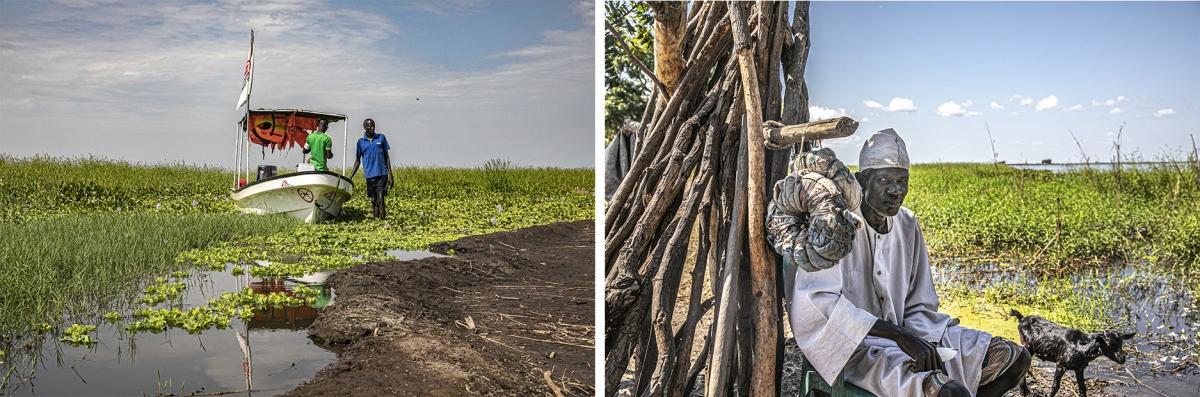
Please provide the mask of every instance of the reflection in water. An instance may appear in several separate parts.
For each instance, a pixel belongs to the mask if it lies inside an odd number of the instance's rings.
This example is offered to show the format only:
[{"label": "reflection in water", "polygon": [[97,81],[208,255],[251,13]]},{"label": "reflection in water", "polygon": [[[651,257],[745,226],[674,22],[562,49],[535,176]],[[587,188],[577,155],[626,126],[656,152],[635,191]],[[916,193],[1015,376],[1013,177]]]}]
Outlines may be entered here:
[{"label": "reflection in water", "polygon": [[[336,358],[335,354],[312,344],[304,330],[314,320],[319,308],[329,304],[335,296],[331,289],[320,286],[321,292],[314,307],[260,310],[247,322],[234,318],[230,329],[211,329],[191,336],[181,329],[169,329],[161,334],[145,333],[131,334],[123,330],[124,321],[113,324],[97,319],[91,323],[99,325],[94,337],[100,342],[91,347],[72,347],[59,343],[56,336],[46,334],[40,341],[40,346],[31,346],[36,353],[21,358],[12,352],[4,359],[13,365],[11,378],[1,394],[26,395],[133,395],[168,393],[180,394],[234,392],[245,393],[248,384],[253,384],[252,390],[263,395],[280,394],[305,381]],[[202,305],[224,292],[240,290],[247,287],[258,293],[290,290],[292,283],[252,281],[245,277],[235,277],[226,272],[203,272],[188,278],[186,293],[180,300],[170,304],[184,310]]]},{"label": "reflection in water", "polygon": [[[315,303],[311,306],[305,306],[282,308],[270,308],[256,311],[249,323],[250,329],[284,329],[293,330],[306,328],[315,321],[319,309],[329,304],[332,298],[331,289],[323,285],[311,285],[309,287],[318,288],[320,292]],[[293,296],[290,292],[291,288],[288,284],[282,281],[262,281],[251,283],[251,289],[258,294],[269,294],[273,292],[283,292]]]}]

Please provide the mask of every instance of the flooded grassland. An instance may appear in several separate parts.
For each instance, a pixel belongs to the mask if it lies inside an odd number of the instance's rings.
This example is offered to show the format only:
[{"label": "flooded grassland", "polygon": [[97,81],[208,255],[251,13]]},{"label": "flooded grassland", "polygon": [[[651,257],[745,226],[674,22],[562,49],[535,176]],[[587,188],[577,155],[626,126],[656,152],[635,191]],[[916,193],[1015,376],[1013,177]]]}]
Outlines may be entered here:
[{"label": "flooded grassland", "polygon": [[291,389],[334,360],[335,353],[311,342],[304,331],[323,307],[337,304],[336,292],[322,284],[330,271],[396,257],[415,260],[433,242],[554,222],[592,218],[592,170],[528,169],[457,169],[399,168],[388,203],[390,218],[381,222],[367,217],[369,204],[359,190],[339,221],[309,226],[283,217],[238,215],[227,195],[234,176],[222,170],[180,166],[141,166],[97,160],[19,159],[0,157],[0,232],[0,352],[0,394],[31,395],[87,394],[164,395],[210,394],[246,390],[248,381],[256,392],[275,395]]},{"label": "flooded grassland", "polygon": [[[1019,341],[1015,319],[1007,315],[1012,308],[1088,332],[1113,329],[1137,331],[1137,336],[1125,347],[1130,357],[1123,367],[1101,357],[1086,372],[1103,386],[1106,395],[1195,395],[1200,392],[1200,343],[1195,336],[1200,327],[1200,183],[1195,169],[1182,164],[1137,170],[1076,170],[1065,172],[1015,169],[997,165],[938,164],[914,166],[907,205],[918,215],[931,252],[943,310],[962,319],[963,324]],[[1047,376],[1035,374],[1034,392],[1048,392]],[[1064,382],[1064,392],[1074,392],[1073,382]],[[1043,371],[1053,366],[1034,359]]]}]

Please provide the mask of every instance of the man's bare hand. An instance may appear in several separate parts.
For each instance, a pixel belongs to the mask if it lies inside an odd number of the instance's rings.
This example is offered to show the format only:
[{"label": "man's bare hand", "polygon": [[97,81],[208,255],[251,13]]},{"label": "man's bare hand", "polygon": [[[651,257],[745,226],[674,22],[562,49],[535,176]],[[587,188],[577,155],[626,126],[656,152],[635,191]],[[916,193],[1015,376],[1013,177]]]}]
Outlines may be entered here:
[{"label": "man's bare hand", "polygon": [[913,372],[922,372],[934,370],[946,371],[935,346],[930,342],[910,331],[901,327],[883,320],[878,319],[867,335],[893,340],[903,352],[912,358],[908,363],[908,369]]},{"label": "man's bare hand", "polygon": [[942,363],[935,346],[930,342],[904,329],[900,337],[895,340],[900,348],[912,358],[908,364],[909,370],[913,372],[922,372],[936,370],[941,370],[945,372],[943,363]]}]

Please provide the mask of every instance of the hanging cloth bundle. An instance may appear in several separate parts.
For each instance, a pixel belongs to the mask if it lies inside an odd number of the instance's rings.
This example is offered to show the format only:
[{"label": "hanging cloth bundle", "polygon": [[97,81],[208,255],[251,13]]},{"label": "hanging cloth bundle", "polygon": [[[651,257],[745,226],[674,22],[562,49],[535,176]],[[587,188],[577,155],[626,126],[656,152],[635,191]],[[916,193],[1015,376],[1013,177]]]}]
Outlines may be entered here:
[{"label": "hanging cloth bundle", "polygon": [[791,162],[789,175],[774,184],[773,199],[768,207],[767,232],[768,242],[785,258],[806,271],[815,271],[830,268],[851,251],[855,230],[863,225],[862,219],[854,212],[861,204],[861,188],[857,181],[831,149],[825,148],[816,151],[799,153]]}]

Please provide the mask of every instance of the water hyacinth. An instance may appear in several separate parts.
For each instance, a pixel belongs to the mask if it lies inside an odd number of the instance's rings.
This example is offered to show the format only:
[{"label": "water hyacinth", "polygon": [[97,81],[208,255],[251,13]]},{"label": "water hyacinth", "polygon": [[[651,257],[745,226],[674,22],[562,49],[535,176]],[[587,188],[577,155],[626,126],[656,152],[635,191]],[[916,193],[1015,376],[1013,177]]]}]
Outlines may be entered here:
[{"label": "water hyacinth", "polygon": [[[225,170],[177,165],[145,166],[92,158],[69,160],[43,158],[18,159],[0,155],[0,183],[11,193],[0,200],[0,261],[30,265],[0,274],[0,285],[17,286],[0,290],[0,335],[26,335],[50,332],[62,317],[120,322],[122,312],[131,314],[127,330],[161,332],[172,326],[192,332],[229,326],[231,317],[250,318],[256,308],[287,307],[314,302],[320,291],[300,288],[288,293],[254,294],[248,290],[224,294],[200,307],[153,308],[160,303],[179,300],[193,274],[188,269],[227,271],[240,276],[248,269],[253,277],[276,280],[388,259],[388,249],[419,250],[439,241],[530,226],[593,218],[593,170],[536,169],[494,164],[488,169],[395,168],[397,184],[388,197],[389,219],[382,222],[369,218],[369,204],[360,192],[364,182],[360,173],[355,182],[360,191],[346,204],[342,218],[332,223],[305,225],[285,217],[238,215],[227,193],[234,176]],[[258,262],[270,262],[271,266],[254,266]]]},{"label": "water hyacinth", "polygon": [[74,346],[94,344],[98,342],[90,335],[97,327],[93,325],[87,325],[73,324],[64,330],[63,334],[60,339],[60,341]]}]

